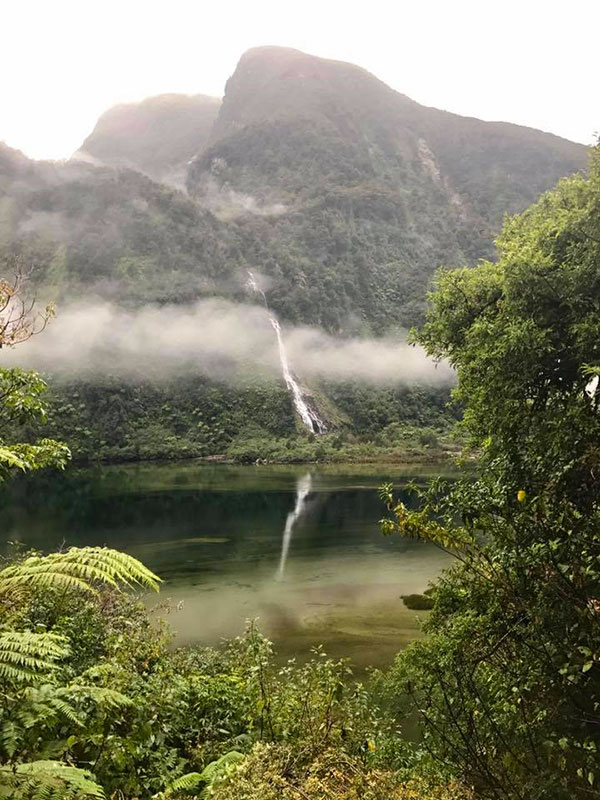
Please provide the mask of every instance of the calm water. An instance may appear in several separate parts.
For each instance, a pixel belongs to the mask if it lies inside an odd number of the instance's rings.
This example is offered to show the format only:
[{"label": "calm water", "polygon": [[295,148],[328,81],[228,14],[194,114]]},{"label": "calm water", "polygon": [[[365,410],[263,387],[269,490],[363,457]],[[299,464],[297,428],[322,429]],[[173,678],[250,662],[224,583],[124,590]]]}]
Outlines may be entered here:
[{"label": "calm water", "polygon": [[417,466],[305,467],[244,467],[190,463],[106,466],[85,470],[70,470],[49,480],[34,479],[13,484],[2,497],[2,549],[12,540],[46,551],[65,545],[104,545],[122,549],[142,560],[165,580],[157,613],[165,614],[165,601],[169,600],[169,621],[178,642],[214,643],[242,632],[246,619],[259,618],[259,627],[273,639],[281,656],[305,656],[313,645],[322,642],[331,654],[350,656],[358,667],[386,664],[405,643],[419,634],[419,612],[406,610],[399,596],[423,591],[448,561],[432,546],[381,535],[376,521],[386,513],[376,491],[383,481],[392,480],[401,493],[409,480],[427,481],[439,472],[436,468]]}]

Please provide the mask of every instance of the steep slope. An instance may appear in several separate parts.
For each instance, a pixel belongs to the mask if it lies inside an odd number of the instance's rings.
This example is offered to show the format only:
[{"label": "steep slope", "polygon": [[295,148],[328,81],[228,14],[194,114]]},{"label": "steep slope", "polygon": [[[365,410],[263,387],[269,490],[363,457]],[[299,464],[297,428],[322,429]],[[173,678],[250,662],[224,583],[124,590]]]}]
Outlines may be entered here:
[{"label": "steep slope", "polygon": [[155,179],[176,185],[183,185],[188,161],[204,148],[220,107],[220,99],[203,95],[164,94],[146,99],[139,103],[123,104],[111,108],[100,117],[94,129],[73,157],[116,167],[126,167],[135,169]]},{"label": "steep slope", "polygon": [[52,287],[53,297],[91,294],[107,296],[128,304],[138,304],[149,301],[186,301],[214,291],[235,272],[239,253],[237,232],[201,209],[181,192],[155,182],[138,172],[97,167],[81,162],[56,163],[31,161],[16,151],[0,145],[0,249],[19,250],[36,269],[34,277],[38,286]]},{"label": "steep slope", "polygon": [[275,46],[247,51],[227,84],[225,96],[207,148],[190,165],[187,185],[192,196],[222,217],[235,217],[246,238],[246,249],[273,280],[269,301],[286,317],[342,331],[415,324],[423,314],[426,284],[439,264],[457,265],[493,255],[493,238],[505,213],[519,212],[559,178],[586,167],[586,148],[542,132],[503,123],[487,123],[424,107],[396,92],[359,67]]}]

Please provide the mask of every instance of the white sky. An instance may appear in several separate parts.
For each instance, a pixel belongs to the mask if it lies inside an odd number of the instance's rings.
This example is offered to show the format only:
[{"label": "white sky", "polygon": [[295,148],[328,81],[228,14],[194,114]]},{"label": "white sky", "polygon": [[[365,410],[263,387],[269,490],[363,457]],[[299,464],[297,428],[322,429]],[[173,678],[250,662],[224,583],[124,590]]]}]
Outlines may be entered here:
[{"label": "white sky", "polygon": [[598,36],[600,29],[600,0],[368,0],[165,0],[0,0],[0,17],[3,35],[0,50],[0,139],[36,158],[64,158],[70,156],[92,129],[98,116],[111,105],[165,92],[223,94],[225,82],[246,48],[269,44],[293,47],[318,55],[352,62],[368,69],[397,90],[422,103],[466,115],[513,122],[539,128],[588,144],[600,129],[600,94],[598,80]]}]

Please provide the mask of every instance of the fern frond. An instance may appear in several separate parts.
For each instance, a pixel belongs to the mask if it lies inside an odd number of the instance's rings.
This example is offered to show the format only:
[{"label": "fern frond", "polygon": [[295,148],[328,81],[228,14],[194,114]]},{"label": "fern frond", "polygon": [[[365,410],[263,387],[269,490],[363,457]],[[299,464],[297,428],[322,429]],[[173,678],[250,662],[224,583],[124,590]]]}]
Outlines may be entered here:
[{"label": "fern frond", "polygon": [[11,720],[5,720],[0,727],[0,750],[10,758],[13,756],[16,751],[20,732],[16,724]]},{"label": "fern frond", "polygon": [[25,587],[38,588],[60,587],[95,593],[97,585],[106,584],[118,588],[123,585],[129,588],[139,586],[157,591],[161,580],[138,560],[129,555],[112,549],[101,547],[90,547],[78,548],[74,547],[64,552],[51,554],[43,556],[33,555],[19,563],[10,565],[0,571],[0,595]]},{"label": "fern frond", "polygon": [[9,631],[2,631],[0,635],[0,680],[18,682],[25,682],[38,681],[44,679],[56,669],[57,662],[69,655],[70,651],[66,638],[52,633],[40,633]]},{"label": "fern frond", "polygon": [[169,798],[181,792],[198,792],[205,784],[202,774],[197,772],[190,772],[178,778],[169,784],[164,793],[165,798]]},{"label": "fern frond", "polygon": [[105,796],[103,789],[97,784],[92,773],[88,771],[68,766],[61,762],[51,761],[36,761],[10,767],[6,766],[0,767],[0,797],[3,793],[2,788],[12,790],[8,797],[20,798],[20,800],[104,800]]},{"label": "fern frond", "polygon": [[202,771],[201,776],[205,783],[209,786],[219,779],[224,776],[230,767],[242,760],[246,756],[239,752],[234,750],[226,753],[218,759],[208,764]]},{"label": "fern frond", "polygon": [[80,702],[92,702],[101,709],[111,710],[130,707],[134,704],[131,698],[115,690],[107,688],[81,684],[72,684],[57,691],[57,696],[69,698],[69,700]]},{"label": "fern frond", "polygon": [[201,773],[193,772],[184,774],[170,783],[166,788],[163,795],[166,799],[174,797],[180,794],[200,794],[203,798],[213,784],[227,776],[235,764],[242,760],[245,756],[237,751],[229,751],[218,759],[208,764]]}]

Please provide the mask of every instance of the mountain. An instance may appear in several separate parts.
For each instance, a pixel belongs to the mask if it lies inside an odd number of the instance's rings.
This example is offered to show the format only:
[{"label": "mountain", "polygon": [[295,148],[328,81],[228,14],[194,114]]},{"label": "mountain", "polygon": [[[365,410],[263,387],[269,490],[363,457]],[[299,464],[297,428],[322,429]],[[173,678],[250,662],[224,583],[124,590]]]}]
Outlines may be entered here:
[{"label": "mountain", "polygon": [[125,167],[137,170],[157,180],[180,186],[184,183],[187,164],[206,144],[220,107],[221,99],[203,95],[162,94],[136,103],[117,105],[104,113],[73,158],[115,167]]},{"label": "mountain", "polygon": [[[19,251],[34,268],[40,298],[53,297],[61,308],[68,297],[106,297],[128,307],[220,296],[252,302],[244,288],[248,269],[262,276],[269,305],[284,323],[319,326],[336,335],[375,336],[418,324],[424,317],[427,287],[438,265],[473,265],[481,257],[494,258],[494,237],[505,213],[519,212],[562,177],[587,167],[587,148],[549,134],[511,124],[484,122],[421,106],[358,67],[271,46],[246,52],[227,84],[223,102],[200,96],[165,95],[107,111],[74,157],[66,163],[38,162],[0,144],[0,250]],[[298,424],[284,386],[258,375],[241,375],[236,386],[192,373],[187,375],[166,385],[148,376],[138,385],[106,375],[54,386],[56,408],[49,433],[69,440],[78,456],[130,458],[233,452],[253,461],[264,456],[266,440],[291,434]],[[310,389],[331,430],[345,430],[355,437],[402,441],[407,429],[446,424],[448,387],[408,386],[384,387],[316,380]]]},{"label": "mountain", "polygon": [[355,65],[323,59],[285,48],[263,47],[245,52],[226,87],[225,96],[207,146],[191,163],[187,183],[191,196],[222,218],[235,218],[247,241],[246,248],[272,280],[271,301],[289,319],[317,324],[336,331],[366,327],[378,332],[393,325],[410,326],[422,318],[427,284],[439,264],[457,265],[493,255],[493,239],[505,213],[519,212],[559,179],[587,166],[587,148],[555,136],[515,125],[484,122],[421,106]]},{"label": "mountain", "polygon": [[[471,214],[478,215],[497,228],[504,214],[521,211],[560,178],[586,166],[588,148],[547,133],[503,122],[485,122],[422,106],[394,90],[363,69],[351,64],[323,59],[287,48],[263,47],[246,51],[226,86],[225,95],[210,137],[211,146],[192,171],[191,182],[193,186],[208,160],[225,148],[236,160],[235,169],[227,173],[233,189],[253,189],[256,182],[263,194],[270,190],[274,199],[289,200],[292,193],[313,195],[316,187],[323,183],[347,187],[375,180],[397,192],[405,188],[408,170],[418,170],[445,188],[449,202]],[[260,147],[255,146],[258,132],[266,137]],[[250,150],[240,147],[242,141]]]},{"label": "mountain", "polygon": [[[474,264],[480,257],[494,257],[493,239],[504,214],[520,211],[561,177],[586,167],[587,148],[543,132],[504,123],[489,123],[424,107],[395,91],[361,68],[283,48],[265,47],[245,52],[227,85],[223,102],[203,96],[164,95],[106,111],[74,159],[66,164],[33,162],[5,147],[0,153],[0,238],[13,247],[24,247],[41,264],[40,279],[67,292],[98,291],[130,302],[190,298],[205,292],[239,292],[246,268],[266,275],[271,306],[287,321],[318,325],[336,333],[376,333],[421,322],[427,286],[438,265]],[[181,179],[185,169],[188,195],[164,185]]]}]

